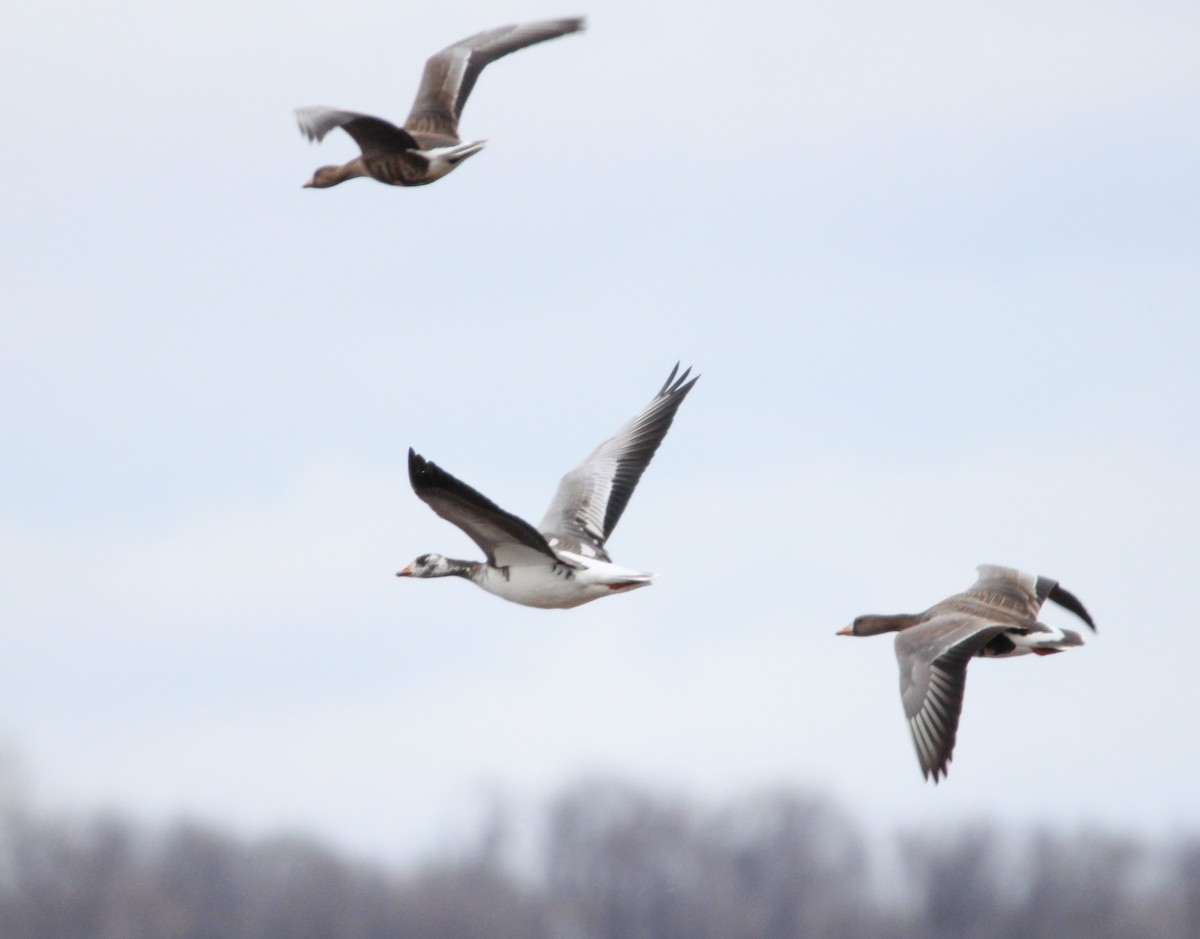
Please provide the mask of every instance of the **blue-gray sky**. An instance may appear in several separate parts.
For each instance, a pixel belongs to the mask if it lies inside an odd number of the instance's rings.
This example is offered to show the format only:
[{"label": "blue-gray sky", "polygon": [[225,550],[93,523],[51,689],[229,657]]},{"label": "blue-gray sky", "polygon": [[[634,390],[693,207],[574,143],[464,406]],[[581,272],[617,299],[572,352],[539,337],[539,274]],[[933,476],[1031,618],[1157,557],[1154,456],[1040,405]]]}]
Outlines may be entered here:
[{"label": "blue-gray sky", "polygon": [[[1061,820],[1153,830],[1200,827],[1194,590],[1200,511],[1200,265],[1200,12],[1194,4],[1009,3],[1003,7],[752,2],[703,13],[693,4],[602,0],[587,8],[469,2],[426,5],[212,2],[185,9],[135,1],[68,12],[28,3],[13,11],[0,38],[3,115],[0,394],[0,739],[19,754],[46,802],[213,816],[252,830],[292,824],[369,850],[401,854],[437,840],[491,783],[532,799],[583,772],[611,772],[713,795],[776,782],[825,789],[871,823]],[[460,582],[397,582],[394,572],[424,550],[473,557],[477,549],[410,493],[404,455],[411,444],[509,509],[537,521],[560,475],[648,400],[677,358],[703,373],[609,544],[616,562],[663,574],[653,588],[559,613],[514,607]],[[971,583],[978,562],[1005,563],[1059,578],[1091,608],[1101,633],[1069,656],[972,665],[958,749],[945,785],[923,784],[903,720],[891,643],[833,637],[857,613],[917,610]],[[501,22],[588,13],[589,31],[515,54],[485,71],[463,116],[462,134],[492,142],[448,179],[413,191],[357,180],[327,192],[300,189],[314,167],[356,152],[340,132],[311,147],[294,128],[292,107],[321,103],[403,119],[429,53]]]}]

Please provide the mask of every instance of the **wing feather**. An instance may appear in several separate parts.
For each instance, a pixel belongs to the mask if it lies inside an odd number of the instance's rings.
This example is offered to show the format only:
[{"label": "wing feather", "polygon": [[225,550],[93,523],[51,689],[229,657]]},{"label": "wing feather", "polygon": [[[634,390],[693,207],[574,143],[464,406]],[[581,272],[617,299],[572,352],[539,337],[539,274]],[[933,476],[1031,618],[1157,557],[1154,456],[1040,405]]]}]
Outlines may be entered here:
[{"label": "wing feather", "polygon": [[414,104],[404,126],[413,133],[431,133],[458,139],[457,122],[481,71],[493,61],[525,47],[583,29],[585,21],[581,18],[567,18],[510,25],[488,30],[459,41],[428,58]]},{"label": "wing feather", "polygon": [[463,530],[483,551],[492,566],[504,566],[551,562],[562,563],[541,534],[522,519],[502,509],[482,494],[416,453],[411,447],[409,453],[409,475],[414,492],[440,516]]},{"label": "wing feather", "polygon": [[927,779],[931,774],[935,781],[945,775],[954,749],[965,689],[966,670],[971,657],[993,637],[1006,629],[1005,625],[977,618],[949,614],[934,618],[898,633],[894,644],[900,668],[900,686],[902,700],[922,770]]},{"label": "wing feather", "polygon": [[548,537],[556,538],[565,544],[575,542],[589,547],[603,559],[608,559],[603,547],[623,513],[635,488],[670,427],[679,407],[699,377],[689,379],[690,368],[679,374],[678,362],[657,395],[644,409],[600,445],[581,463],[563,476],[550,506],[538,527]]},{"label": "wing feather", "polygon": [[1029,574],[1013,568],[985,564],[977,567],[980,576],[970,589],[942,602],[947,610],[965,608],[970,612],[977,612],[972,606],[981,605],[988,607],[999,617],[1011,617],[1012,625],[1026,626],[1035,624],[1043,604],[1048,599],[1073,613],[1095,630],[1095,625],[1089,613],[1077,598],[1051,578]]},{"label": "wing feather", "polygon": [[1094,621],[1079,599],[1073,594],[1055,582],[1047,594],[1048,599],[1078,616],[1082,620],[1096,633],[1096,627]]},{"label": "wing feather", "polygon": [[371,116],[319,106],[297,108],[294,113],[301,130],[310,141],[320,141],[332,130],[340,126],[353,138],[364,154],[402,150],[419,149],[417,142],[407,131],[385,120]]}]

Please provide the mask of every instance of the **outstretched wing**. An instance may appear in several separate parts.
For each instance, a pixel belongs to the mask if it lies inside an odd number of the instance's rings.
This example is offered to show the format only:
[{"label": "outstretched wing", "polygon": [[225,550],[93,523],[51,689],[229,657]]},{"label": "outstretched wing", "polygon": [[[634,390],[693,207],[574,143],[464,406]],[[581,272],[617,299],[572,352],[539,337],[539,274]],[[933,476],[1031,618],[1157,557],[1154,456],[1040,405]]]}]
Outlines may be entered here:
[{"label": "outstretched wing", "polygon": [[688,380],[690,368],[678,375],[678,362],[659,393],[641,412],[600,445],[582,462],[562,478],[552,502],[538,529],[570,550],[583,550],[607,561],[604,545],[620,518],[638,482],[671,425],[677,410],[699,377]]},{"label": "outstretched wing", "polygon": [[[1049,581],[1050,586],[1046,594],[1047,599],[1068,610],[1080,618],[1095,632],[1097,631],[1092,618],[1077,597],[1054,581]],[[1039,586],[1043,580],[1047,578],[1039,578]]]},{"label": "outstretched wing", "polygon": [[488,30],[459,41],[437,53],[427,61],[420,86],[411,111],[405,122],[405,128],[414,133],[431,133],[458,139],[457,123],[467,99],[484,67],[495,60],[525,47],[583,29],[583,18],[568,18],[511,25]]},{"label": "outstretched wing", "polygon": [[474,489],[409,449],[409,475],[414,492],[440,516],[463,530],[483,551],[492,566],[524,566],[549,563],[562,563],[541,534],[521,518],[505,511]]},{"label": "outstretched wing", "polygon": [[364,154],[402,150],[419,149],[418,144],[408,132],[380,118],[319,106],[297,108],[294,113],[301,130],[311,141],[319,141],[334,128],[341,127],[353,138]]},{"label": "outstretched wing", "polygon": [[900,669],[901,696],[923,774],[927,780],[932,773],[935,782],[947,773],[947,765],[952,757],[963,700],[967,666],[972,656],[1007,627],[978,618],[947,613],[902,631],[896,635],[895,649]]},{"label": "outstretched wing", "polygon": [[1045,596],[1039,594],[1040,578],[1017,569],[996,565],[984,564],[977,566],[978,578],[970,588],[942,602],[949,609],[962,605],[962,600],[975,606],[982,605],[994,608],[997,614],[1011,617],[1012,625],[1036,621]]},{"label": "outstretched wing", "polygon": [[986,564],[977,566],[979,576],[972,588],[945,602],[952,603],[960,598],[986,604],[1013,615],[1020,621],[1035,622],[1044,603],[1048,599],[1077,615],[1094,631],[1096,627],[1089,613],[1077,598],[1051,578],[1029,574],[1013,568]]}]

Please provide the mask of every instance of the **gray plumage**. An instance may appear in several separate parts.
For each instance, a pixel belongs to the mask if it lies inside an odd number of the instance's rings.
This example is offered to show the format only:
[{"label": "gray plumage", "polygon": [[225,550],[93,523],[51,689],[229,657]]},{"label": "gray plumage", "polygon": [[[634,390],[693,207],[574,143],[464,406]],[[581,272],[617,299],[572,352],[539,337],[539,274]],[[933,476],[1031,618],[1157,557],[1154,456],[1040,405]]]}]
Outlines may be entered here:
[{"label": "gray plumage", "polygon": [[839,633],[845,635],[871,635],[894,631],[902,701],[924,776],[936,780],[945,775],[954,749],[963,700],[967,667],[972,657],[1009,657],[1029,653],[1045,655],[1083,644],[1082,637],[1074,631],[1050,627],[1036,620],[1044,602],[1049,599],[1075,614],[1096,631],[1091,616],[1076,597],[1052,579],[994,565],[978,566],[979,577],[970,589],[939,602],[922,613],[860,617]]},{"label": "gray plumage", "polygon": [[601,444],[580,464],[563,476],[550,506],[538,527],[554,546],[608,560],[604,546],[623,513],[636,486],[670,427],[679,407],[699,377],[688,380],[690,368],[679,374],[677,362],[658,394],[642,411]]}]

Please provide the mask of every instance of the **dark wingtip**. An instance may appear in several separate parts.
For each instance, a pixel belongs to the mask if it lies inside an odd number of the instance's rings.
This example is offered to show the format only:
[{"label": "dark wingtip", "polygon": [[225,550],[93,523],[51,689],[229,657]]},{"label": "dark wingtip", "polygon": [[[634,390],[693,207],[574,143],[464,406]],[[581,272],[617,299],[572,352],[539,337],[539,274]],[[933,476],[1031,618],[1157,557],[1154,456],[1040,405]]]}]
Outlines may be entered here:
[{"label": "dark wingtip", "polygon": [[659,392],[659,397],[671,394],[685,395],[701,376],[697,375],[688,380],[692,370],[691,365],[680,374],[679,370],[681,362],[677,361],[673,367],[667,379]]},{"label": "dark wingtip", "polygon": [[414,490],[419,490],[419,486],[431,465],[427,460],[420,455],[416,453],[414,448],[410,447],[408,453],[408,465],[410,482]]},{"label": "dark wingtip", "polygon": [[1073,613],[1088,625],[1094,633],[1098,631],[1092,618],[1079,599],[1060,585],[1056,584],[1048,594],[1048,599]]},{"label": "dark wingtip", "polygon": [[674,381],[679,369],[681,363],[678,360],[674,365],[659,393],[660,396],[666,393],[668,389]]},{"label": "dark wingtip", "polygon": [[925,781],[931,781],[936,785],[948,776],[948,767],[953,758],[953,752],[954,742],[951,740],[950,751],[939,759],[932,763],[928,766],[918,750],[918,761],[922,771]]}]

